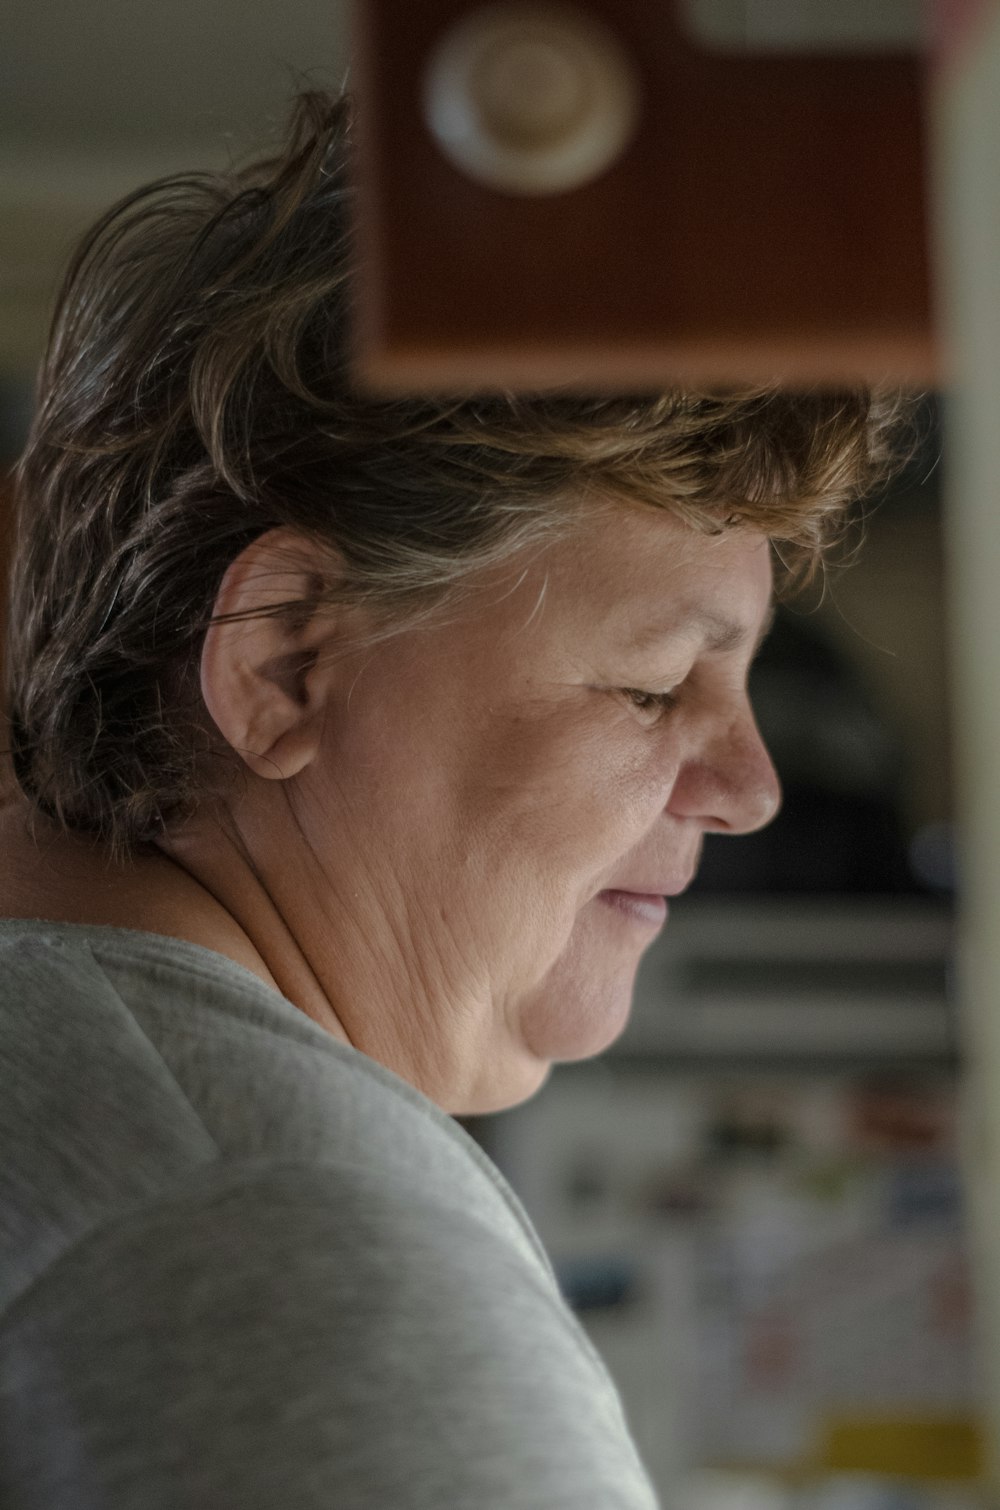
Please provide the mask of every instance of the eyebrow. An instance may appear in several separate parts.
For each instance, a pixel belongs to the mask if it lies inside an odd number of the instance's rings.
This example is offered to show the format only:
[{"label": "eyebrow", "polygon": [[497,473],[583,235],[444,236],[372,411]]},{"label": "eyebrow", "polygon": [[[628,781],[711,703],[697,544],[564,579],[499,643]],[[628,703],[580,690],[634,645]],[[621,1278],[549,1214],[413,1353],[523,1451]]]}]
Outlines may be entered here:
[{"label": "eyebrow", "polygon": [[[633,638],[632,645],[633,650],[645,650],[672,634],[676,634],[693,629],[701,633],[706,649],[711,652],[733,651],[745,645],[750,638],[749,628],[745,624],[709,610],[697,610],[675,621],[642,631]],[[773,626],[776,608],[772,603],[753,641],[753,653],[756,654]]]}]

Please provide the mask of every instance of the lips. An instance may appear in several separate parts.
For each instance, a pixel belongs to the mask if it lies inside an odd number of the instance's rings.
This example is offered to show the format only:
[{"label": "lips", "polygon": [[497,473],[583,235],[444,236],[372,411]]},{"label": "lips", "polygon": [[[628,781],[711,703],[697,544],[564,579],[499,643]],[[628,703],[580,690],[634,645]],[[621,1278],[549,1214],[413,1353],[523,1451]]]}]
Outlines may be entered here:
[{"label": "lips", "polygon": [[700,850],[691,865],[687,866],[681,875],[676,871],[669,877],[631,877],[628,882],[607,888],[598,893],[598,899],[634,921],[657,928],[662,927],[668,913],[668,899],[678,896],[686,890],[695,877]]},{"label": "lips", "polygon": [[608,889],[599,893],[599,900],[631,920],[650,927],[659,928],[665,922],[668,910],[666,898],[663,894],[620,889]]}]

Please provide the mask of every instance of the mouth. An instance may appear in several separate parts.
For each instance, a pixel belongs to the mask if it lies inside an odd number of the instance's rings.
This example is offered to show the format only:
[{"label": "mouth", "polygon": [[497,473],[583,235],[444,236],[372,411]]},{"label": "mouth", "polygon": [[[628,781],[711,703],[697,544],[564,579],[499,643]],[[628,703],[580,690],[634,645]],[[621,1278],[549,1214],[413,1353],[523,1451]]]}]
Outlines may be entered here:
[{"label": "mouth", "polygon": [[638,925],[656,930],[660,929],[666,921],[668,910],[667,900],[663,895],[633,892],[624,890],[611,889],[599,892],[598,900],[616,911],[628,920]]}]

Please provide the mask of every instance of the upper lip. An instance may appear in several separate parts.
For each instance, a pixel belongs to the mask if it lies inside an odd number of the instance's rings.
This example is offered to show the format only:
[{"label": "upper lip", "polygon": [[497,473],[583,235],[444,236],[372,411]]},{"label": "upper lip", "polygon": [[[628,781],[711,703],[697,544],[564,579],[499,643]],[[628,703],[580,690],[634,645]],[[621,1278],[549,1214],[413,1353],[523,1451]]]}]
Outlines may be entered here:
[{"label": "upper lip", "polygon": [[693,872],[684,879],[680,881],[673,880],[665,884],[661,883],[648,884],[640,883],[618,883],[604,888],[605,890],[622,892],[634,895],[645,896],[673,897],[682,893],[691,883],[693,876]]}]

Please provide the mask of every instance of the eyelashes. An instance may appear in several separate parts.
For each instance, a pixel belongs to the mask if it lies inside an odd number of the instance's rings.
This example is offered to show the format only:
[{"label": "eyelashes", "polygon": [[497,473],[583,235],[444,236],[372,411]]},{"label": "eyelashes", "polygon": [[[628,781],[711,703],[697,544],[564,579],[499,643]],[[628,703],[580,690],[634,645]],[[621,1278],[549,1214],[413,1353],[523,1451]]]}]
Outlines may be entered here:
[{"label": "eyelashes", "polygon": [[678,706],[679,698],[676,691],[652,692],[636,688],[621,688],[621,693],[631,707],[654,720]]}]

